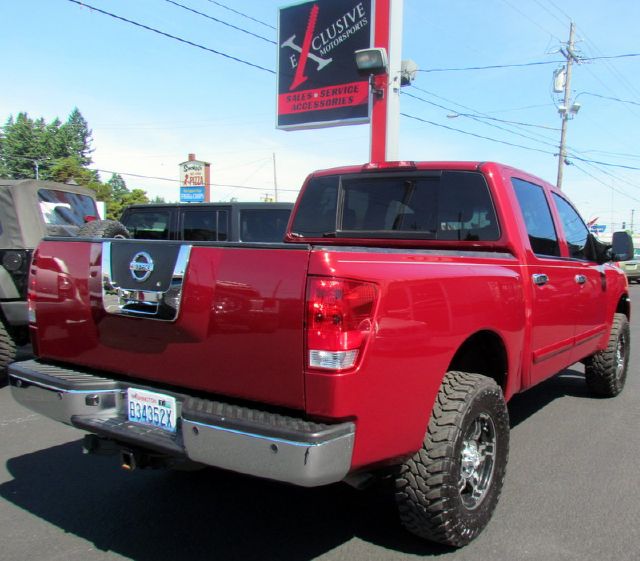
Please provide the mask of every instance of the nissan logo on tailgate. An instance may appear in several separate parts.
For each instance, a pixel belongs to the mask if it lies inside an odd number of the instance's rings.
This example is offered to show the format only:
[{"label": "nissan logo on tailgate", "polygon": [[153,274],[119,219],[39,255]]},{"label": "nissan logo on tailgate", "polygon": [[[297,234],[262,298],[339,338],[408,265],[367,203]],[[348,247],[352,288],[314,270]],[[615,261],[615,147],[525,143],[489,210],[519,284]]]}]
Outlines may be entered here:
[{"label": "nissan logo on tailgate", "polygon": [[154,263],[152,258],[149,253],[142,251],[135,254],[129,265],[129,269],[134,280],[138,282],[143,282],[149,278],[154,269]]}]

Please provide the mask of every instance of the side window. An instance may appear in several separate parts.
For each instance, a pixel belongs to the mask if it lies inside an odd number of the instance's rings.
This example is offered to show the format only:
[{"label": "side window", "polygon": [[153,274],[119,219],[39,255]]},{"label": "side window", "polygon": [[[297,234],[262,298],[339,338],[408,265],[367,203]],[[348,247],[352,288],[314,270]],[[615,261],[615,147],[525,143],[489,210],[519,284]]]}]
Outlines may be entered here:
[{"label": "side window", "polygon": [[169,224],[170,214],[168,210],[157,211],[145,210],[133,211],[122,217],[123,224],[127,227],[133,239],[155,239],[157,240],[169,238]]},{"label": "side window", "polygon": [[339,176],[329,176],[311,179],[299,204],[292,228],[293,232],[312,237],[321,237],[325,234],[335,232],[336,224],[337,199]]},{"label": "side window", "polygon": [[227,211],[203,210],[184,210],[183,214],[182,239],[186,241],[225,241],[227,238]]},{"label": "side window", "polygon": [[552,194],[557,207],[563,227],[571,257],[581,259],[587,259],[585,252],[588,238],[588,229],[579,215],[573,207],[563,198],[555,193]]},{"label": "side window", "polygon": [[47,189],[39,189],[38,196],[41,213],[44,221],[46,225],[82,226],[85,222],[85,216],[98,217],[96,205],[93,199],[86,195],[57,190]]},{"label": "side window", "polygon": [[542,187],[538,185],[516,178],[512,178],[512,183],[525,223],[531,246],[534,253],[538,255],[555,256],[561,256],[557,237],[551,213]]},{"label": "side window", "polygon": [[240,211],[240,240],[250,242],[282,242],[283,240],[290,213],[289,209],[248,209]]},{"label": "side window", "polygon": [[217,241],[227,241],[228,239],[229,226],[228,225],[229,215],[228,211],[224,210],[225,211],[217,211]]}]

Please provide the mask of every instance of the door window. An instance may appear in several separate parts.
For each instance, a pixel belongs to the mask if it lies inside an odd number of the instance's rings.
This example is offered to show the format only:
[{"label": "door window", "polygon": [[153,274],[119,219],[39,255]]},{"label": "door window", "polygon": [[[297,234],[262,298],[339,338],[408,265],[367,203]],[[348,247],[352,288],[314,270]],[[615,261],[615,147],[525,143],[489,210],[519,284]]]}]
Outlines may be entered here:
[{"label": "door window", "polygon": [[512,178],[512,183],[525,223],[532,250],[536,255],[555,256],[560,256],[560,250],[558,240],[549,206],[547,202],[543,188],[538,185],[516,178]]},{"label": "door window", "polygon": [[588,241],[588,230],[582,219],[574,208],[562,197],[553,192],[553,197],[557,207],[565,234],[569,250],[570,256],[579,259],[587,259],[585,251]]}]

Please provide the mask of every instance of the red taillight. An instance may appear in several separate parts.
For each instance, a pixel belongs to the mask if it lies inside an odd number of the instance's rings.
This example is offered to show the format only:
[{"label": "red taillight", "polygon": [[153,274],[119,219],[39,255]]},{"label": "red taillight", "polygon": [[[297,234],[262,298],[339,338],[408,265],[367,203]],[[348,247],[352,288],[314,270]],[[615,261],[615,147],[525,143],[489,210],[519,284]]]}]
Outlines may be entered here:
[{"label": "red taillight", "polygon": [[29,277],[27,294],[28,310],[28,320],[31,325],[36,324],[36,270],[35,266],[36,258],[34,255],[31,266],[30,271]]},{"label": "red taillight", "polygon": [[372,283],[331,278],[311,277],[307,285],[307,322],[306,326],[308,367],[329,370],[344,370],[352,368],[356,365],[371,330],[376,299],[376,286]]}]

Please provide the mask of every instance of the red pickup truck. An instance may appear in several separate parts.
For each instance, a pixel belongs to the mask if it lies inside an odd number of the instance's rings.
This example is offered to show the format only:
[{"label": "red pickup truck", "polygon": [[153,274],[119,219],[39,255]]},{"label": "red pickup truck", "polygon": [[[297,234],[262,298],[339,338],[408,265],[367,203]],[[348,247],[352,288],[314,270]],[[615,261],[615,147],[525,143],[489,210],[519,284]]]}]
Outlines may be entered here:
[{"label": "red pickup truck", "polygon": [[623,272],[611,262],[631,257],[631,237],[617,232],[611,246],[594,239],[565,194],[536,177],[497,163],[457,162],[398,162],[318,171],[307,178],[291,217],[284,242],[267,244],[134,240],[45,239],[35,252],[29,282],[30,327],[36,359],[11,365],[10,381],[15,399],[33,410],[86,431],[85,449],[97,453],[117,452],[125,469],[192,462],[304,486],[317,486],[343,481],[359,486],[377,474],[393,480],[400,519],[409,531],[431,540],[456,546],[467,544],[486,526],[496,505],[505,474],[509,436],[508,399],[578,361],[584,362],[587,386],[598,396],[616,396],[624,386],[630,350],[628,285]]}]

